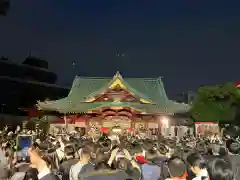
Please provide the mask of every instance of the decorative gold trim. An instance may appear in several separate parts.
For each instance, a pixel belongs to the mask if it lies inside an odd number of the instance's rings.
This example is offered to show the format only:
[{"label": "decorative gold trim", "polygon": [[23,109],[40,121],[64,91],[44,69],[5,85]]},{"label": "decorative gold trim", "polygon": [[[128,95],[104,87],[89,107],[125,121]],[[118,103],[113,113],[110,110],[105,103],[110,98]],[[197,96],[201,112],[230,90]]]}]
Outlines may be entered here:
[{"label": "decorative gold trim", "polygon": [[[118,86],[123,89],[126,90],[127,90],[127,87],[124,85],[123,80],[122,81],[119,77],[117,78],[116,78],[114,82],[108,87],[111,89],[113,89],[117,87]],[[141,98],[139,99],[140,101],[141,102],[146,104],[150,104],[153,103],[145,99]],[[134,96],[135,96],[132,92],[130,93]]]},{"label": "decorative gold trim", "polygon": [[123,83],[121,79],[117,78],[116,78],[114,82],[112,82],[112,84],[108,87],[111,89],[113,89],[117,87],[118,86],[123,89],[126,90],[126,87]]},{"label": "decorative gold trim", "polygon": [[119,98],[114,98],[113,102],[116,103],[120,103],[121,101],[121,99]]},{"label": "decorative gold trim", "polygon": [[140,98],[140,102],[147,104],[151,104],[152,102],[149,101],[142,98]]},{"label": "decorative gold trim", "polygon": [[[119,87],[124,90],[128,91],[127,87],[124,84],[124,80],[122,79],[120,74],[118,73],[117,73],[114,78],[117,78],[110,84],[109,88],[112,89],[114,89],[118,87]],[[152,104],[152,102],[142,98],[140,98],[139,101],[145,104]],[[95,97],[91,97],[87,99],[83,102],[93,102],[97,99]],[[121,100],[116,99],[118,100],[114,100],[114,102],[118,102]],[[132,95],[136,97],[134,93],[130,92]]]},{"label": "decorative gold trim", "polygon": [[115,110],[122,110],[124,108],[122,107],[110,107],[110,109]]},{"label": "decorative gold trim", "polygon": [[91,97],[87,99],[83,102],[92,102],[96,100],[96,98],[95,97]]}]

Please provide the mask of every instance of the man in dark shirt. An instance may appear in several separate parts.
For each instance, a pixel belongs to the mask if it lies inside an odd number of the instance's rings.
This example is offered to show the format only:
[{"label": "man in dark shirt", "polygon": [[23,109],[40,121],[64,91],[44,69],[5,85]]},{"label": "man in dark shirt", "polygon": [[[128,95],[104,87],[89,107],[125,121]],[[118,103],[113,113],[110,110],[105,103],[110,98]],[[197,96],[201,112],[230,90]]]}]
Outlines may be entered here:
[{"label": "man in dark shirt", "polygon": [[61,164],[60,163],[59,170],[62,175],[62,180],[68,180],[69,178],[69,174],[71,166],[77,163],[78,161],[78,159],[75,159],[74,156],[75,153],[73,147],[71,146],[67,146],[64,148],[65,156],[66,160],[62,163]]},{"label": "man in dark shirt", "polygon": [[232,168],[233,171],[235,176],[235,180],[240,180],[240,158],[239,153],[240,151],[240,147],[239,143],[232,139],[229,139],[228,141],[227,139],[226,146],[229,152],[229,158]]}]

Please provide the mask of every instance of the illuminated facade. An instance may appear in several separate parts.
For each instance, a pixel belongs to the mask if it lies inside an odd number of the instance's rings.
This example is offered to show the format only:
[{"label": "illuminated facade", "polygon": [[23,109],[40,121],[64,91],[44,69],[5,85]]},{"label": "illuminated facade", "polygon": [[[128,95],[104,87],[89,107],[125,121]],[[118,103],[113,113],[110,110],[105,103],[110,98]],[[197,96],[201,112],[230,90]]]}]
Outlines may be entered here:
[{"label": "illuminated facade", "polygon": [[75,117],[74,123],[81,127],[97,126],[98,127],[110,128],[114,126],[119,126],[124,129],[129,128],[136,128],[143,127],[153,129],[158,128],[161,123],[161,117],[166,116],[173,115],[176,113],[183,113],[189,111],[189,105],[182,103],[178,103],[168,99],[164,87],[163,83],[161,78],[123,78],[118,71],[113,78],[85,77],[78,76],[74,79],[72,87],[67,97],[54,101],[50,101],[38,102],[38,106],[41,110],[48,111],[57,111],[63,114],[74,115]]}]

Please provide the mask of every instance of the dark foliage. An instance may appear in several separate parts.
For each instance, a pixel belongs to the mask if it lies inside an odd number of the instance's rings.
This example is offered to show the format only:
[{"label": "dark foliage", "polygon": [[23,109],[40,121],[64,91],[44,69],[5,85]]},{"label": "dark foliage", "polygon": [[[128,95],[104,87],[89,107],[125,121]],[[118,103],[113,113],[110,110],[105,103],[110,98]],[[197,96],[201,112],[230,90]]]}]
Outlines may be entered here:
[{"label": "dark foliage", "polygon": [[213,86],[208,86],[199,88],[196,99],[195,98],[191,112],[194,119],[200,121],[206,121],[211,122],[215,121],[220,123],[221,122],[226,122],[231,123],[235,120],[238,113],[240,102],[240,90],[232,83],[228,83],[228,84]]},{"label": "dark foliage", "polygon": [[6,16],[8,11],[10,7],[10,0],[0,0],[0,16]]}]

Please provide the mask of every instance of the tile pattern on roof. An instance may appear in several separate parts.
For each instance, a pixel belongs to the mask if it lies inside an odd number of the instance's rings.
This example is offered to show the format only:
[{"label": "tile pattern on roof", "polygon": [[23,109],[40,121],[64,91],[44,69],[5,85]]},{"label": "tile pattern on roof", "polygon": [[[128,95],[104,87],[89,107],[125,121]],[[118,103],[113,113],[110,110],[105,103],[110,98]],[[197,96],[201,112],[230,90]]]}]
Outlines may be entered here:
[{"label": "tile pattern on roof", "polygon": [[[118,84],[122,86],[139,98],[146,102],[147,103],[155,102],[155,101],[151,99],[145,94],[144,94],[141,92],[142,90],[139,91],[138,89],[134,87],[125,80],[127,79],[123,79],[119,72],[112,78],[113,79],[108,78],[108,83],[102,84],[102,87],[98,89],[94,90],[86,97],[84,98],[88,99],[105,92],[108,88],[114,88],[112,87]],[[91,81],[95,82],[95,79],[91,79]],[[135,78],[135,82],[136,81],[139,79]],[[90,81],[89,83],[91,83]]]},{"label": "tile pattern on roof", "polygon": [[[79,112],[79,110],[85,112],[91,109],[104,107],[110,106],[114,106],[114,102],[110,104],[105,102],[100,102],[101,104],[94,102],[88,103],[84,102],[86,99],[104,91],[108,88],[111,82],[117,77],[123,77],[118,73],[112,78],[102,78],[80,77],[78,76],[74,79],[72,87],[67,97],[59,100],[54,101],[40,102],[38,104],[42,109],[55,110],[62,112]],[[136,109],[140,109],[143,111],[154,113],[165,112],[171,113],[185,111],[189,111],[189,106],[185,104],[176,103],[176,102],[169,100],[166,94],[163,83],[161,78],[122,78],[124,82],[128,88],[128,89],[142,98],[150,100],[155,104],[129,103],[124,103],[121,105],[135,107]]]}]

